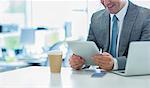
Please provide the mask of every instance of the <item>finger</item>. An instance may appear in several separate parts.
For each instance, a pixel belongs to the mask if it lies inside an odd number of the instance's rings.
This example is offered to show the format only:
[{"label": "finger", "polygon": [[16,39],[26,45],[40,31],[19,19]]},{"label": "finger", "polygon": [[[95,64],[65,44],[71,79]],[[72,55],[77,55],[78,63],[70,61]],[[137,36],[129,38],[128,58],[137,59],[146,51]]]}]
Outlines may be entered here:
[{"label": "finger", "polygon": [[74,56],[73,55],[69,58],[69,62],[72,62],[74,60]]},{"label": "finger", "polygon": [[98,56],[102,54],[98,53],[93,56]]},{"label": "finger", "polygon": [[74,66],[71,66],[72,68],[77,70],[78,68]]},{"label": "finger", "polygon": [[109,62],[103,62],[105,63],[100,62],[99,64],[103,66],[108,66],[112,64]]},{"label": "finger", "polygon": [[102,59],[102,56],[100,55],[96,55],[92,56],[92,59],[97,61],[98,60]]},{"label": "finger", "polygon": [[106,69],[107,69],[111,67],[110,65],[102,64],[98,65],[101,67],[99,68]]},{"label": "finger", "polygon": [[106,60],[102,58],[94,58],[94,60],[93,58],[94,62],[101,63],[106,63],[107,60]]},{"label": "finger", "polygon": [[79,68],[83,65],[81,63],[79,64],[74,65],[75,68]]},{"label": "finger", "polygon": [[108,63],[109,63],[113,60],[100,60],[97,62],[105,64]]},{"label": "finger", "polygon": [[72,54],[73,58],[77,58],[82,59],[82,57],[78,55],[73,54],[73,56]]},{"label": "finger", "polygon": [[77,64],[78,63],[75,59],[71,59],[70,58],[69,63],[71,66]]},{"label": "finger", "polygon": [[95,58],[93,58],[94,63],[97,65],[100,63],[99,59]]},{"label": "finger", "polygon": [[92,59],[96,65],[99,65],[100,63],[101,57],[99,56],[93,56]]},{"label": "finger", "polygon": [[72,66],[83,62],[81,61],[75,60],[71,60],[70,62],[70,66],[71,64]]},{"label": "finger", "polygon": [[77,64],[70,66],[75,69],[80,69],[82,66],[81,62],[80,64]]},{"label": "finger", "polygon": [[108,63],[110,64],[100,64],[99,67],[101,68],[109,71],[113,69],[113,63]]},{"label": "finger", "polygon": [[103,52],[102,55],[104,55],[109,56],[110,54],[106,52]]},{"label": "finger", "polygon": [[70,59],[69,63],[71,66],[75,66],[79,64],[79,65],[82,64],[80,65],[84,64],[85,60],[84,59],[80,59],[74,58],[75,59]]},{"label": "finger", "polygon": [[106,65],[107,66],[111,64],[109,63],[113,61],[112,60],[110,56],[100,56],[102,55],[98,56],[100,55],[96,55],[93,57],[93,61],[94,61],[96,65],[100,66],[101,65],[105,66]]},{"label": "finger", "polygon": [[112,64],[112,62],[107,62],[103,61],[105,62],[101,61],[95,61],[95,64],[99,66],[101,65],[104,66],[108,66]]},{"label": "finger", "polygon": [[84,63],[86,61],[83,59],[75,59],[75,63]]},{"label": "finger", "polygon": [[79,57],[73,56],[68,60],[74,62],[79,62],[77,61],[81,60]]},{"label": "finger", "polygon": [[106,63],[98,59],[94,59],[95,64],[99,66],[99,65],[104,64]]},{"label": "finger", "polygon": [[114,59],[110,56],[102,56],[101,60],[104,61],[112,61]]},{"label": "finger", "polygon": [[98,54],[100,53],[96,54],[92,57],[96,56],[94,57],[98,57],[102,56],[102,54]]},{"label": "finger", "polygon": [[101,66],[99,65],[108,66],[113,64],[113,61],[105,61],[99,60],[101,61],[97,61],[96,64],[99,64],[97,65]]}]

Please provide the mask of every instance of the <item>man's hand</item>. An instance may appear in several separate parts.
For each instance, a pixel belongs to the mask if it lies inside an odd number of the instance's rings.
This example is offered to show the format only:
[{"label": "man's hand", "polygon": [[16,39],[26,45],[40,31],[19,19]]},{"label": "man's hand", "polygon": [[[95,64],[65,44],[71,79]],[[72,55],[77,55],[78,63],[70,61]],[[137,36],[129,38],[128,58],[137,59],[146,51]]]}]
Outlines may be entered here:
[{"label": "man's hand", "polygon": [[114,63],[113,57],[109,54],[109,53],[105,52],[101,54],[97,54],[93,56],[93,60],[95,63],[97,65],[101,68],[105,70],[110,71],[113,69]]},{"label": "man's hand", "polygon": [[83,65],[84,65],[85,61],[82,57],[76,55],[72,55],[69,60],[69,63],[73,69],[80,70]]}]

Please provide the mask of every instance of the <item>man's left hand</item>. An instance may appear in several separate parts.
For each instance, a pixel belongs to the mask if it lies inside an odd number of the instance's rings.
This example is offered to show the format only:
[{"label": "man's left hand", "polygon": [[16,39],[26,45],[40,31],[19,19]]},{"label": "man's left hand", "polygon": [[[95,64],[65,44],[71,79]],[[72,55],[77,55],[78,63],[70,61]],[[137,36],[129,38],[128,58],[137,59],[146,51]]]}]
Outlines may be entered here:
[{"label": "man's left hand", "polygon": [[107,71],[111,71],[112,70],[114,65],[114,61],[112,55],[106,52],[101,53],[103,54],[97,54],[93,56],[93,60],[97,66],[98,65],[101,69],[103,69]]}]

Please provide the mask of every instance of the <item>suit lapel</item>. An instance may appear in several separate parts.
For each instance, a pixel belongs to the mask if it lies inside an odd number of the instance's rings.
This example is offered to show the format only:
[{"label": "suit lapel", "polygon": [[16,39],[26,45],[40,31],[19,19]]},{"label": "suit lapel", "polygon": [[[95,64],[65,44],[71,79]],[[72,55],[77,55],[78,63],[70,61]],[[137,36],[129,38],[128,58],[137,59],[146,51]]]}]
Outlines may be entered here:
[{"label": "suit lapel", "polygon": [[135,10],[135,7],[130,1],[127,13],[124,19],[122,30],[120,38],[119,49],[119,56],[122,56],[127,48],[129,44],[129,39],[131,35],[130,36],[131,32],[131,31],[136,20],[137,14],[138,14],[138,10]]},{"label": "suit lapel", "polygon": [[106,10],[103,17],[102,15],[102,19],[101,17],[102,21],[101,19],[102,22],[100,23],[104,23],[101,25],[104,27],[99,27],[104,29],[102,29],[103,31],[103,37],[102,35],[103,39],[103,51],[108,51],[109,44],[110,36],[109,38],[110,33],[109,35],[110,32],[109,31],[110,27],[108,23],[110,23],[110,17],[108,12]]}]

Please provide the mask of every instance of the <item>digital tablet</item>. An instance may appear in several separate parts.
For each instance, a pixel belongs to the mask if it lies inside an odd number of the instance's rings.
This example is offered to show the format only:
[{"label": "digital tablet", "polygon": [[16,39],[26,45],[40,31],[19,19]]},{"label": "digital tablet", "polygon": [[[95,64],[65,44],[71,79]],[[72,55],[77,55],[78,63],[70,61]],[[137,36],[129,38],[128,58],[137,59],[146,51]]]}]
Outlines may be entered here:
[{"label": "digital tablet", "polygon": [[71,47],[71,49],[75,55],[78,55],[85,59],[85,64],[90,65],[95,65],[92,59],[92,56],[100,52],[99,51],[99,50],[96,44],[94,43],[96,42],[90,41],[67,41],[67,43],[69,47],[70,49]]}]

